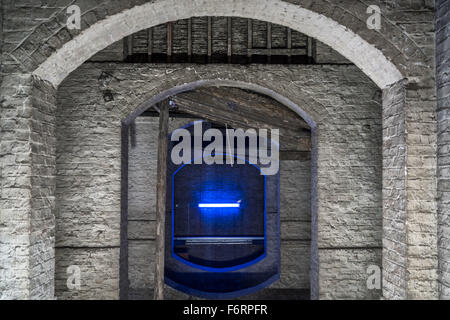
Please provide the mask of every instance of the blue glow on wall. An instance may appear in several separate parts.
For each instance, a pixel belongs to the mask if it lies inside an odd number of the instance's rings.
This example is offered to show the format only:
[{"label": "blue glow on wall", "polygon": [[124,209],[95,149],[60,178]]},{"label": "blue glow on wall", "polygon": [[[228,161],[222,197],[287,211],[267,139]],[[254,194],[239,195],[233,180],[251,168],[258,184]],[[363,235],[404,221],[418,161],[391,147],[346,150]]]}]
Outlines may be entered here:
[{"label": "blue glow on wall", "polygon": [[200,208],[239,208],[241,204],[237,203],[201,203],[197,205]]},{"label": "blue glow on wall", "polygon": [[[175,165],[169,161],[168,168],[168,184],[171,195],[168,200],[169,211],[166,220],[166,249],[165,280],[168,285],[183,292],[206,298],[231,298],[251,293],[267,286],[279,278],[280,271],[279,232],[279,209],[274,209],[273,203],[279,200],[279,176],[263,176],[258,164],[251,163],[245,159],[245,164],[238,164],[236,160],[233,165],[225,164],[214,165],[196,164],[193,157],[190,164]],[[272,204],[268,212],[267,200]],[[169,154],[173,143],[169,142]],[[191,132],[193,127],[186,126]]]},{"label": "blue glow on wall", "polygon": [[[195,268],[212,272],[224,272],[242,269],[258,262],[266,256],[266,243],[265,239],[266,229],[265,195],[266,177],[260,174],[260,168],[245,160],[245,164],[235,165],[222,164],[218,165],[184,165],[175,171],[172,178],[172,256],[177,260]],[[213,244],[211,239],[215,239]]]}]

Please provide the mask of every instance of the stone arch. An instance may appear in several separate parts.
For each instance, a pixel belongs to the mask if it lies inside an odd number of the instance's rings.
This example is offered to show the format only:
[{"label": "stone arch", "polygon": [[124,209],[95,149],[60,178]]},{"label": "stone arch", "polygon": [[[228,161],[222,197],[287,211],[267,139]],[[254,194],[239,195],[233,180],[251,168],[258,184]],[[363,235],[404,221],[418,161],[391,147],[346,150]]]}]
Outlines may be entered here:
[{"label": "stone arch", "polygon": [[[100,74],[110,74],[111,81],[105,89],[115,92],[122,92],[115,100],[105,103],[105,107],[113,116],[114,121],[113,126],[116,143],[118,147],[121,141],[117,135],[121,123],[128,123],[141,112],[158,102],[177,93],[194,89],[200,86],[233,86],[258,92],[269,96],[294,110],[308,122],[312,128],[316,128],[317,135],[325,133],[329,130],[324,126],[333,119],[332,108],[318,100],[312,99],[307,89],[303,90],[301,86],[302,80],[309,78],[309,73],[300,71],[306,69],[301,67],[295,72],[290,67],[280,66],[271,72],[271,68],[258,65],[246,67],[246,71],[240,66],[235,65],[227,66],[202,65],[185,67],[178,65],[161,68],[155,73],[146,74],[147,67],[141,67],[142,73],[137,66],[124,65],[121,69],[133,74],[143,75],[139,79],[140,86],[129,86],[129,82],[121,80],[125,73],[113,66],[98,69],[90,78],[98,79]],[[311,270],[318,271],[319,256],[318,243],[313,243],[313,249],[311,257]],[[311,277],[312,298],[318,298],[319,290],[318,286],[319,278],[318,272],[312,272]],[[82,67],[76,78],[70,78],[68,88],[71,81],[82,81],[86,71],[93,69],[94,63]],[[312,230],[312,237],[314,241],[324,235],[317,232],[318,214],[313,214],[314,221]],[[326,211],[316,204],[319,195],[313,194],[311,199],[312,205],[311,212]],[[318,152],[312,152],[312,170],[317,171]],[[77,237],[77,244],[84,247],[88,242],[88,237],[84,239]],[[367,78],[359,71],[352,83],[358,83],[361,78]],[[312,189],[319,189],[318,183],[316,178],[312,183]],[[332,86],[330,94],[335,94],[339,89]],[[313,134],[314,144],[317,147],[319,139]],[[315,72],[323,68],[317,65]],[[86,83],[86,87],[92,87],[92,83]],[[372,90],[377,90],[375,85],[371,84]],[[77,232],[70,232],[71,236],[75,236]],[[296,81],[300,85],[291,85]],[[328,222],[320,220],[322,225]],[[60,247],[64,242],[58,241]],[[120,209],[114,212],[119,215]],[[65,118],[64,112],[60,118]],[[152,81],[145,81],[145,79],[152,79]]]},{"label": "stone arch", "polygon": [[[140,105],[123,120],[124,124],[129,124],[140,114],[152,106],[172,96],[202,87],[232,87],[252,91],[272,98],[295,112],[309,125],[312,130],[316,130],[318,121],[322,117],[315,113],[313,108],[309,107],[306,110],[300,107],[298,103],[295,103],[290,99],[274,90],[254,83],[227,79],[208,79],[206,80],[199,80],[182,84],[159,93],[148,99]],[[308,107],[314,105],[316,103],[312,103],[312,99],[309,99]],[[308,112],[314,112],[313,116]]]},{"label": "stone arch", "polygon": [[355,64],[375,82],[382,90],[404,78],[402,74],[393,63],[389,61],[381,51],[347,27],[326,16],[285,1],[275,0],[270,1],[248,0],[236,0],[229,2],[219,0],[197,1],[187,1],[161,0],[134,7],[99,21],[65,44],[37,68],[33,73],[38,77],[52,83],[56,88],[66,76],[94,54],[111,44],[133,33],[170,21],[184,19],[196,16],[230,16],[257,19],[289,27],[321,41],[330,46]]},{"label": "stone arch", "polygon": [[[175,95],[204,87],[229,87],[243,89],[267,96],[273,99],[293,111],[307,123],[311,129],[311,139],[312,143],[311,156],[311,180],[310,185],[311,189],[311,237],[310,272],[309,276],[310,280],[310,295],[312,299],[319,299],[319,258],[318,235],[318,208],[317,204],[318,194],[318,167],[317,162],[318,152],[317,121],[321,121],[325,114],[315,112],[321,108],[315,100],[307,98],[307,93],[302,94],[305,98],[302,102],[304,108],[284,95],[269,87],[239,80],[234,80],[231,71],[225,79],[203,79],[184,83],[183,79],[178,80],[181,84],[168,89],[160,89],[152,96],[136,107],[132,106],[122,111],[122,134],[127,133],[129,125],[142,113],[154,105]],[[128,242],[124,236],[123,228],[126,227],[126,223],[128,216],[127,210],[121,207],[121,253],[119,288],[121,299],[127,299],[128,291],[128,284],[127,280],[128,276]],[[127,193],[122,185],[122,202],[126,204]],[[122,146],[122,159],[128,158],[128,152],[124,155],[124,149]],[[122,165],[122,178],[124,175],[125,167]],[[239,72],[234,72],[235,76],[239,77]]]},{"label": "stone arch", "polygon": [[[402,81],[409,74],[405,71],[409,63],[405,63],[406,57],[411,56],[411,61],[425,61],[422,51],[416,46],[411,45],[411,41],[406,41],[404,46],[393,40],[380,41],[380,35],[375,36],[378,48],[365,40],[359,35],[365,33],[361,28],[361,19],[351,20],[357,23],[340,23],[342,18],[331,20],[333,13],[329,1],[319,2],[326,4],[323,10],[316,9],[320,5],[308,3],[308,9],[283,1],[235,0],[231,3],[215,0],[182,1],[166,0],[157,0],[121,12],[99,21],[65,44],[47,59],[46,55],[41,61],[46,60],[36,69],[30,67],[37,80],[41,79],[57,87],[65,77],[95,53],[118,40],[137,31],[172,20],[176,20],[200,15],[204,16],[219,15],[258,19],[283,25],[304,33],[329,45],[355,64],[362,70],[381,88],[385,90],[383,110],[388,110],[386,117],[392,116],[388,109],[401,106],[400,124],[395,124],[405,131],[405,88],[406,82]],[[407,252],[402,252],[400,258],[392,258],[401,260],[401,267],[391,271],[399,274],[399,284],[390,283],[388,298],[406,297],[408,289],[415,293],[414,283],[422,280],[411,280],[403,275],[409,263]],[[406,203],[406,190],[404,189],[398,197],[387,193],[383,207],[392,212],[399,198]],[[401,139],[386,137],[385,142],[393,149],[405,150],[407,135],[400,131]],[[406,182],[408,166],[405,161],[399,164],[403,176],[382,181],[388,188],[398,179]],[[419,241],[407,238],[407,229],[403,228],[400,241],[408,245]],[[406,222],[406,208],[402,207],[401,220]],[[395,53],[391,54],[386,48],[395,48]],[[407,155],[401,154],[402,159],[406,160]],[[387,235],[393,237],[392,232],[388,232]],[[398,145],[391,146],[394,140]],[[316,13],[320,11],[324,14]]]},{"label": "stone arch", "polygon": [[[35,120],[35,116],[26,115],[26,125],[32,129],[42,122],[48,134],[43,142],[15,137],[15,142],[27,149],[31,146],[49,146],[48,150],[42,148],[41,153],[53,159],[53,118],[55,89],[64,78],[84,62],[92,54],[124,36],[151,24],[149,17],[156,17],[155,24],[199,14],[239,16],[265,20],[298,29],[304,27],[301,31],[330,45],[356,64],[384,90],[383,104],[385,169],[383,209],[383,216],[387,217],[383,235],[388,253],[383,257],[384,277],[383,286],[385,298],[405,298],[436,297],[437,291],[435,277],[436,265],[435,248],[436,236],[425,230],[424,225],[435,227],[435,204],[436,190],[434,172],[436,168],[436,163],[425,165],[427,173],[423,173],[422,166],[414,165],[413,156],[407,153],[421,147],[418,136],[423,137],[431,148],[419,151],[435,162],[436,155],[435,140],[436,131],[427,123],[435,123],[435,103],[423,97],[413,98],[405,92],[406,81],[396,81],[406,77],[412,84],[407,90],[434,88],[433,51],[428,35],[423,43],[415,42],[402,29],[397,15],[385,17],[392,29],[379,32],[368,30],[365,25],[365,10],[367,6],[364,0],[355,0],[351,9],[345,8],[345,1],[338,2],[330,0],[231,0],[227,1],[209,0],[155,0],[131,9],[130,7],[148,1],[137,0],[133,1],[105,1],[101,3],[89,3],[82,22],[86,30],[72,39],[65,26],[66,15],[63,9],[42,20],[19,42],[5,54],[23,74],[15,74],[4,77],[6,104],[19,110],[28,110],[35,107],[51,111],[50,121]],[[39,242],[27,232],[20,242],[25,251],[48,251],[50,259],[41,263],[29,263],[30,258],[18,259],[7,264],[7,270],[21,268],[25,271],[20,279],[7,279],[4,296],[25,297],[51,297],[53,285],[47,271],[52,268],[52,204],[50,200],[46,211],[27,194],[29,206],[25,209],[17,199],[1,206],[10,210],[15,203],[24,221],[30,222],[30,208],[43,215],[48,212],[48,235],[44,235],[47,242]],[[25,177],[32,188],[48,187],[31,177],[30,173],[24,174],[19,163],[11,171]],[[9,83],[19,83],[27,89],[16,99],[8,98]],[[42,165],[30,152],[26,157],[33,173]],[[408,197],[407,193],[424,195],[420,203]],[[16,239],[11,237],[12,241],[5,244],[9,248],[16,248]],[[424,4],[426,14],[431,12],[433,4]],[[422,248],[428,255],[426,260],[421,252],[417,254],[417,248]],[[34,230],[41,235],[43,228],[39,223]],[[29,271],[27,264],[39,266]],[[147,15],[139,14],[145,7]],[[418,178],[422,181],[420,185],[413,180]],[[395,132],[397,136],[388,136],[389,132]],[[51,199],[51,187],[47,192]],[[352,42],[352,48],[345,47]],[[415,107],[418,101],[421,109]],[[31,71],[36,76],[30,78]]]}]

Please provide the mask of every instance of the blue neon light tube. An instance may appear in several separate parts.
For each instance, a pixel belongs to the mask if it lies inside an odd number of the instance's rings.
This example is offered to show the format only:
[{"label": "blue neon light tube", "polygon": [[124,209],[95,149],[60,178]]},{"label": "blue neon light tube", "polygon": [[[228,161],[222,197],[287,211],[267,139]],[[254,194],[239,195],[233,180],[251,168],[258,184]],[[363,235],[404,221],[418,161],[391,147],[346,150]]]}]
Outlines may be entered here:
[{"label": "blue neon light tube", "polygon": [[241,204],[237,203],[199,203],[198,206],[200,208],[239,208]]}]

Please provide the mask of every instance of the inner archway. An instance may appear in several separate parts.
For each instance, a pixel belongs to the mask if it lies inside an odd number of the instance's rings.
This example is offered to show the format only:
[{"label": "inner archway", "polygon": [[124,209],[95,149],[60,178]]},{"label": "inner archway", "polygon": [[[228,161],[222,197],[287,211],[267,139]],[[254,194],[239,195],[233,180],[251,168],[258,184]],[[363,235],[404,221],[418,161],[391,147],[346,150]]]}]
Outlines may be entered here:
[{"label": "inner archway", "polygon": [[[315,122],[296,104],[272,90],[256,85],[233,81],[207,80],[190,83],[171,89],[144,103],[123,121],[122,156],[122,203],[129,206],[122,206],[122,234],[121,251],[122,255],[120,296],[125,299],[146,299],[152,297],[153,273],[152,267],[146,272],[142,272],[156,263],[151,256],[144,260],[138,257],[143,254],[148,255],[147,242],[151,249],[154,243],[148,235],[140,239],[136,231],[137,223],[154,223],[148,210],[152,206],[155,196],[147,196],[155,192],[154,187],[155,171],[150,172],[145,167],[153,167],[158,152],[150,138],[156,139],[158,126],[158,111],[165,98],[170,96],[171,111],[170,130],[202,118],[215,121],[214,129],[231,125],[245,130],[259,126],[266,126],[257,115],[275,107],[272,122],[279,123],[273,128],[281,126],[280,157],[280,174],[266,178],[267,194],[266,200],[267,216],[268,248],[264,256],[256,260],[256,265],[248,264],[227,275],[219,270],[189,268],[193,276],[187,277],[180,258],[173,260],[171,254],[166,253],[166,283],[184,292],[203,297],[232,297],[243,295],[247,297],[279,299],[307,299],[318,295],[317,287],[318,264],[310,264],[319,259],[317,255],[317,239],[310,238],[318,233],[310,228],[317,228],[317,219],[311,210],[318,207],[310,202],[309,197],[316,198],[311,179],[317,176],[310,162],[316,147],[311,145],[311,127],[299,117],[299,112],[316,128]],[[241,281],[242,289],[215,285],[209,289],[207,282],[197,289],[175,283],[178,272],[182,275],[178,280],[194,278],[196,274],[205,279],[216,277],[223,283],[223,277],[236,277],[242,273],[248,281]],[[280,212],[279,196],[275,195],[280,178],[284,203],[281,207],[281,238],[283,243],[281,252],[281,282],[270,289],[263,289],[280,277],[276,272],[266,281],[260,280],[264,267],[268,273],[280,263],[276,248],[280,231],[276,231]],[[187,298],[166,287],[166,298]],[[278,102],[270,102],[273,98],[288,103],[292,111],[282,111],[286,106]],[[197,226],[194,250],[200,246],[198,235],[201,230]],[[288,231],[300,226],[297,239]],[[166,225],[166,238],[171,239],[171,227]],[[214,245],[224,245],[227,238],[220,237],[220,242]],[[291,183],[294,176],[298,176],[297,186]],[[245,234],[244,230],[233,229],[233,233]],[[166,251],[171,249],[171,241],[166,241]],[[184,235],[182,246],[190,239]],[[167,186],[167,193],[171,194],[173,187]],[[297,280],[288,280],[294,273]],[[235,280],[230,279],[224,282],[232,284]],[[203,181],[203,188],[208,186],[207,181]],[[246,237],[244,248],[249,245]],[[190,257],[183,251],[182,257]],[[165,219],[173,222],[170,215]],[[216,109],[216,113],[211,113],[211,108]],[[305,204],[297,201],[304,198]],[[299,137],[291,136],[295,131]],[[293,266],[290,259],[297,261]],[[139,154],[147,154],[142,159]],[[138,181],[148,181],[145,185]],[[296,257],[292,256],[295,247]],[[236,236],[233,241],[238,245]],[[250,296],[254,291],[261,291]]]},{"label": "inner archway", "polygon": [[[341,192],[350,182],[364,185],[365,167],[354,163],[355,155],[361,155],[361,162],[365,161],[363,156],[369,149],[372,156],[370,160],[381,164],[380,153],[381,117],[380,105],[372,100],[379,91],[373,83],[365,82],[367,86],[358,86],[366,77],[353,66],[346,65],[335,68],[333,75],[320,66],[238,66],[198,65],[187,68],[180,66],[144,65],[87,63],[74,73],[63,83],[58,100],[58,172],[68,172],[57,179],[57,206],[59,210],[57,217],[56,249],[57,255],[57,293],[62,297],[72,294],[65,289],[64,264],[70,256],[72,263],[83,265],[90,262],[84,260],[85,254],[83,247],[90,243],[91,239],[97,239],[98,249],[91,249],[94,264],[105,250],[112,250],[111,260],[118,254],[120,224],[117,218],[120,214],[120,173],[120,134],[122,122],[130,126],[134,118],[161,101],[202,88],[235,87],[268,96],[299,117],[300,113],[317,134],[313,142],[321,141],[317,154],[311,153],[311,163],[316,164],[317,159],[322,162],[311,168],[319,174],[313,177],[311,189],[321,188],[319,195],[311,194],[311,210],[321,210],[317,222],[312,214],[312,224],[322,225],[322,231],[310,230],[312,240],[322,236],[322,248],[311,252],[313,270],[320,270],[318,257],[322,252],[322,261],[332,258],[336,239],[348,240],[337,235],[346,235],[354,240],[359,232],[357,228],[347,229],[354,221],[340,221],[333,216],[338,212],[326,208],[334,207],[352,214],[369,237],[359,238],[358,247],[344,249],[350,254],[356,250],[358,254],[357,274],[364,275],[366,264],[381,264],[381,186],[380,164],[373,174],[380,178],[363,188],[351,189],[358,196],[350,203],[343,197],[332,197],[333,192]],[[311,293],[320,294],[316,284],[323,280],[321,296],[334,295],[342,297],[347,295],[346,282],[336,282],[326,273],[319,274],[311,273]],[[114,200],[103,207],[92,205],[91,200],[79,203],[67,195],[93,194],[93,190],[104,198]],[[72,208],[88,213],[97,208],[94,214],[75,216],[78,222],[92,226],[89,230],[83,231],[83,236],[74,237],[76,228],[80,228],[81,224],[74,224]],[[338,128],[348,125],[348,116],[354,112],[353,123],[358,122],[366,134],[360,135],[361,130],[342,131]],[[340,131],[339,137],[346,140],[349,151],[339,151],[341,147],[333,147],[333,141]],[[88,180],[76,180],[76,175],[82,175],[84,168],[91,168],[97,173]],[[370,200],[371,211],[354,211],[360,204],[365,205],[366,194],[376,195]],[[358,90],[357,109],[346,103],[354,90]],[[78,159],[80,153],[89,155],[80,167],[73,166],[72,161]],[[343,72],[354,79],[344,87],[339,76]],[[343,177],[329,181],[324,177],[329,177],[334,172],[349,172]],[[99,287],[88,287],[92,291],[81,294],[104,294]],[[297,241],[298,226],[293,228],[289,241]],[[334,79],[336,85],[327,87],[320,85],[326,79]],[[87,81],[83,87],[84,94],[80,96],[80,88],[72,84]],[[98,236],[94,231],[103,228],[106,220],[108,228]],[[119,270],[119,264],[111,263],[111,274]],[[347,272],[344,265],[335,268],[337,274]],[[132,79],[136,82],[132,87],[121,79]],[[94,83],[102,82],[102,90],[97,90]],[[101,282],[105,275],[92,273]],[[358,118],[359,110],[364,110],[366,117]],[[322,168],[322,183],[316,179],[320,177],[318,168]],[[102,150],[98,155],[92,153],[92,148]],[[317,198],[321,194],[321,205],[317,205]],[[309,81],[314,73],[317,82]],[[330,148],[335,148],[336,152],[329,153]],[[107,286],[109,290],[114,290],[114,286]],[[97,203],[101,199],[91,199]]]},{"label": "inner archway", "polygon": [[325,16],[284,1],[235,0],[230,3],[218,0],[213,0],[208,2],[183,0],[182,1],[160,0],[141,5],[109,17],[95,24],[67,43],[34,71],[36,76],[51,83],[56,86],[71,72],[96,53],[117,41],[133,33],[170,21],[174,21],[196,16],[230,16],[257,19],[289,27],[321,41],[330,46],[354,63],[376,83],[380,88],[384,89],[404,78],[397,68],[384,56],[382,52],[364,40],[350,29]]}]

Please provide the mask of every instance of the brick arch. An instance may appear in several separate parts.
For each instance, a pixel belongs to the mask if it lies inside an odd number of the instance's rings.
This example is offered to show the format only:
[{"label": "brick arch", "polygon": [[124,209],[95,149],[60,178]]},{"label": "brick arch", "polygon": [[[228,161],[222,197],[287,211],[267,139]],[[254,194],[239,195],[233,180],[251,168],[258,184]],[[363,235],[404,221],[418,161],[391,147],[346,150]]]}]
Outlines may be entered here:
[{"label": "brick arch", "polygon": [[[98,79],[101,74],[109,74],[111,81],[107,81],[103,89],[118,93],[113,101],[106,102],[100,109],[104,109],[113,114],[114,121],[105,120],[114,127],[116,146],[120,144],[119,135],[121,122],[129,123],[133,118],[153,104],[172,95],[201,86],[232,86],[247,89],[268,95],[295,111],[302,117],[306,113],[311,117],[306,119],[309,123],[313,122],[317,124],[317,136],[315,144],[321,148],[327,148],[324,143],[326,139],[324,135],[332,131],[329,126],[339,118],[323,100],[310,98],[315,95],[302,87],[301,83],[309,77],[309,73],[300,71],[308,67],[293,71],[291,66],[279,66],[274,70],[271,66],[258,65],[246,66],[243,70],[242,66],[234,65],[227,66],[219,65],[197,65],[193,66],[175,65],[162,69],[151,76],[145,73],[148,67],[142,66],[135,70],[132,64],[124,64],[124,70],[130,70],[140,80],[138,86],[130,86],[129,81],[121,81],[129,78],[114,66],[94,72],[94,79]],[[312,207],[311,213],[318,212],[316,216],[312,214],[313,218],[319,218],[313,223],[312,238],[318,240],[317,244],[312,243],[314,248],[326,247],[324,235],[328,231],[314,229],[314,224],[323,226],[328,224],[330,218],[325,218],[327,210],[322,206],[316,205]],[[311,274],[311,288],[312,298],[326,297],[323,293],[320,297],[319,280],[326,278],[326,272],[322,271],[319,278],[319,256],[322,250],[312,251],[311,270],[316,271]],[[69,77],[67,87],[64,82],[60,89],[71,87],[70,83],[82,81],[86,71],[91,69],[94,64],[90,63],[81,67],[76,73],[75,78]],[[76,238],[76,243],[80,246],[85,246],[91,241],[91,237],[79,237],[77,233],[69,228],[67,234],[71,237]],[[320,168],[318,157],[313,151],[311,164],[314,171]],[[317,189],[325,194],[324,183],[319,184],[318,181],[312,181],[312,190]],[[358,73],[351,82],[358,85],[360,79],[366,79],[365,75]],[[337,93],[339,89],[331,86],[328,93],[332,95]],[[318,203],[319,192],[311,198],[312,204]],[[93,88],[94,81],[83,85]],[[116,214],[120,215],[120,208],[116,207]],[[376,86],[370,82],[370,87],[376,90]],[[348,121],[344,113],[341,120]],[[322,292],[326,290],[326,286],[322,283]],[[61,118],[66,118],[65,113],[61,113]],[[57,241],[61,247],[65,242]],[[321,65],[314,67],[321,70]],[[320,181],[324,182],[323,175]],[[356,67],[350,67],[356,71]],[[320,146],[318,141],[322,141]],[[59,269],[59,273],[64,271]]]},{"label": "brick arch", "polygon": [[131,108],[124,110],[126,117],[123,122],[126,124],[130,124],[135,118],[152,106],[175,95],[204,87],[229,87],[247,90],[270,97],[298,114],[309,126],[313,130],[317,129],[317,124],[326,115],[317,113],[318,103],[313,100],[308,98],[306,94],[302,104],[307,107],[305,108],[300,107],[299,104],[294,102],[284,95],[277,92],[273,89],[249,82],[245,82],[237,80],[223,79],[215,78],[217,79],[204,79],[182,84],[171,88],[153,96],[145,101],[135,109]]},{"label": "brick arch", "polygon": [[[311,130],[311,163],[310,167],[311,175],[311,247],[309,271],[310,285],[310,299],[319,299],[320,294],[319,275],[319,248],[318,231],[319,227],[318,208],[318,167],[317,163],[318,155],[318,126],[329,114],[327,108],[308,96],[306,92],[298,95],[295,101],[290,99],[286,92],[280,92],[266,83],[257,84],[247,81],[242,81],[242,74],[237,69],[231,72],[225,71],[219,77],[204,79],[196,73],[194,75],[184,72],[185,77],[177,78],[177,82],[182,84],[176,85],[164,83],[162,87],[155,88],[139,106],[131,105],[121,111],[123,117],[122,124],[122,132],[128,132],[128,128],[138,116],[154,105],[175,95],[200,88],[211,87],[229,87],[247,90],[267,96],[293,111],[307,123]],[[119,290],[121,298],[126,299],[128,290],[128,260],[128,244],[125,238],[121,237],[120,252],[121,257],[119,283]],[[128,212],[121,207],[121,221],[128,221]],[[127,193],[122,193],[121,202],[127,202]],[[128,226],[121,222],[121,232]],[[125,168],[122,167],[122,175]],[[301,101],[298,96],[302,96]]]},{"label": "brick arch", "polygon": [[[321,0],[221,0],[154,0],[150,3],[146,0],[86,2],[91,8],[86,8],[82,23],[85,30],[73,38],[64,27],[66,16],[63,10],[36,26],[16,47],[4,53],[5,57],[19,63],[24,73],[33,72],[36,77],[9,75],[4,78],[3,84],[9,91],[8,83],[24,84],[25,95],[21,94],[19,99],[5,99],[7,105],[21,110],[36,108],[52,111],[50,121],[36,120],[34,111],[31,118],[26,113],[26,124],[43,131],[45,143],[35,140],[38,134],[24,141],[19,130],[14,141],[26,150],[39,144],[42,153],[53,159],[54,103],[55,89],[65,77],[93,54],[110,44],[136,31],[169,21],[201,15],[223,15],[259,19],[290,27],[326,43],[352,61],[384,90],[383,103],[384,176],[383,184],[383,293],[386,298],[424,298],[435,297],[437,291],[434,277],[437,261],[435,254],[435,236],[422,226],[435,227],[435,164],[427,165],[425,174],[422,167],[414,164],[414,156],[411,151],[418,152],[422,142],[417,142],[419,135],[430,147],[419,152],[432,160],[436,158],[435,139],[436,132],[427,124],[434,123],[435,103],[423,97],[416,98],[406,94],[406,81],[396,81],[405,78],[414,83],[409,89],[434,87],[434,74],[432,69],[433,49],[429,45],[428,58],[423,54],[429,41],[419,46],[390,21],[393,28],[379,32],[368,30],[364,22],[364,11],[367,7],[364,0],[354,0],[351,10],[344,8],[345,1]],[[7,270],[22,268],[26,271],[21,279],[7,279],[3,296],[20,297],[52,297],[51,260],[39,264],[20,257],[7,265]],[[27,194],[24,198],[31,204],[25,209],[21,200],[11,200],[1,206],[8,209],[14,206],[20,209],[24,221],[30,221],[29,213],[32,209],[48,217],[48,233],[45,243],[29,237],[28,230],[22,239],[24,251],[48,252],[52,257],[52,216],[46,213],[54,210],[51,203],[44,207]],[[18,176],[24,176],[33,188],[47,187],[21,170],[21,164],[17,164],[11,171]],[[40,158],[29,152],[26,159],[30,164],[32,173],[41,167]],[[11,242],[5,244],[11,248],[17,248],[16,238],[11,237]],[[33,230],[41,235],[43,227],[39,223]],[[421,195],[421,202],[412,199],[408,194]],[[38,265],[32,270],[27,269],[27,264]],[[392,20],[397,21],[399,16],[393,16]],[[35,259],[40,256],[29,254]],[[424,248],[419,253],[416,248]],[[422,108],[417,107],[419,101]],[[43,146],[49,146],[47,151]]]},{"label": "brick arch", "polygon": [[[66,43],[41,64],[33,73],[57,87],[66,76],[94,54],[111,44],[131,34],[166,22],[189,18],[195,16],[231,16],[261,20],[289,27],[321,41],[333,48],[356,65],[381,88],[385,88],[401,80],[404,76],[399,70],[382,52],[373,45],[366,41],[351,29],[327,16],[305,8],[300,5],[296,5],[280,0],[235,0],[231,1],[213,0],[192,1],[184,0],[161,0],[143,4],[113,15],[95,23],[80,34]],[[344,14],[343,19],[354,26],[357,30],[361,30],[361,21],[352,17],[347,19]],[[333,6],[329,2],[324,2],[322,7],[332,11]],[[389,42],[385,41],[386,47],[392,46]]]}]

